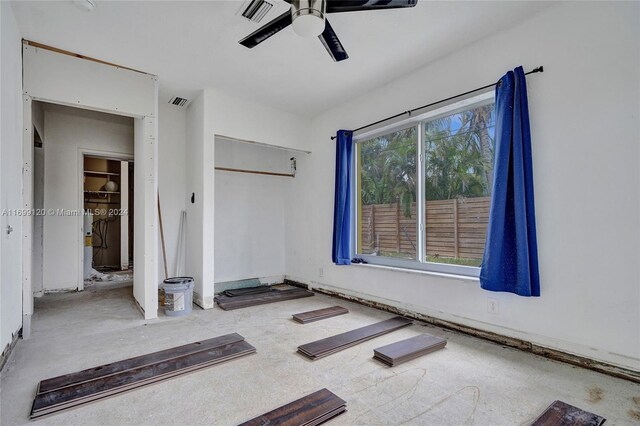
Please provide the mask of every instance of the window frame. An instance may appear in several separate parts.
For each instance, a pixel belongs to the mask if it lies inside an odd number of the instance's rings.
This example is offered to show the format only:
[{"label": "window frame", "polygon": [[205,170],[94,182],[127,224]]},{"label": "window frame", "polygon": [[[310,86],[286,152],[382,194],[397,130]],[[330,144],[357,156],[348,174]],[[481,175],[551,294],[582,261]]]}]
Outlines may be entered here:
[{"label": "window frame", "polygon": [[425,211],[425,202],[416,202],[416,259],[408,259],[380,256],[358,253],[359,224],[361,217],[359,159],[360,161],[360,143],[398,131],[405,130],[412,127],[416,127],[417,137],[416,151],[417,155],[416,168],[416,177],[417,183],[416,200],[425,200],[424,163],[425,144],[424,139],[424,123],[444,116],[448,116],[475,107],[495,102],[495,95],[492,89],[441,105],[426,108],[408,117],[374,129],[354,134],[353,141],[355,148],[351,167],[353,172],[351,206],[352,215],[351,250],[351,258],[357,257],[364,260],[370,264],[403,269],[424,271],[450,275],[455,275],[475,278],[479,277],[480,267],[467,266],[423,261],[424,257],[426,224]]}]

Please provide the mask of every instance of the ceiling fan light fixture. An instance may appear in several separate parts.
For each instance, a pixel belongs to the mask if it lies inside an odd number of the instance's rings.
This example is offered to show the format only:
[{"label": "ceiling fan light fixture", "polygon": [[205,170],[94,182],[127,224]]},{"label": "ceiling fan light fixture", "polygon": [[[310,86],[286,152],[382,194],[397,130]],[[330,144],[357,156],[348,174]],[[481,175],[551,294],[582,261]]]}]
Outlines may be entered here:
[{"label": "ceiling fan light fixture", "polygon": [[300,36],[309,38],[319,36],[325,30],[325,12],[326,0],[297,0],[292,2],[292,25],[294,32]]}]

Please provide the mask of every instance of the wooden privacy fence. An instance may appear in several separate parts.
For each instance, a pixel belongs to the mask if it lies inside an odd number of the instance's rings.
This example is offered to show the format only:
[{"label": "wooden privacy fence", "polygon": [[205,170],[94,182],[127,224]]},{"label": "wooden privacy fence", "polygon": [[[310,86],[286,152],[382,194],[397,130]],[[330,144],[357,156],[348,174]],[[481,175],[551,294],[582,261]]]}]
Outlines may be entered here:
[{"label": "wooden privacy fence", "polygon": [[[474,259],[482,259],[489,215],[490,197],[470,198],[430,201],[426,201],[426,252],[428,256]],[[381,254],[397,253],[404,257],[415,257],[416,251],[417,222],[416,217],[416,203],[411,204],[410,216],[406,216],[403,206],[399,203],[362,206],[361,240],[363,252],[370,253],[377,251]]]}]

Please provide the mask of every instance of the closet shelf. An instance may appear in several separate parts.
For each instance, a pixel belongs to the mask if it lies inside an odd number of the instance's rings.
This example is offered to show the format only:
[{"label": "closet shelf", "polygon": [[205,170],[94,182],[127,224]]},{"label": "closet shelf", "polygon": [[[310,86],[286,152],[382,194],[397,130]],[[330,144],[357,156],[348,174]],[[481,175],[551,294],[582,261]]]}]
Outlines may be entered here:
[{"label": "closet shelf", "polygon": [[85,170],[84,173],[87,174],[101,176],[120,176],[120,173],[106,172],[99,171],[95,171]]},{"label": "closet shelf", "polygon": [[85,200],[85,204],[107,205],[120,205],[120,202],[116,202],[100,201]]},{"label": "closet shelf", "polygon": [[86,190],[84,190],[84,193],[102,194],[120,194],[120,192],[104,191]]}]

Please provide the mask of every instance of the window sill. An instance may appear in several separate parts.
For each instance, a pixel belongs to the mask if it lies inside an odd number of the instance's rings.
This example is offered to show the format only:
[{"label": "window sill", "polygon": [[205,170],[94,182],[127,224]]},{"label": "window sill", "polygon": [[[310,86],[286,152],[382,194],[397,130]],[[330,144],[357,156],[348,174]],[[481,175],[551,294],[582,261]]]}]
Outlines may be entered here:
[{"label": "window sill", "polygon": [[412,269],[392,266],[370,264],[353,263],[349,266],[354,266],[358,267],[379,269],[399,272],[411,274],[415,274],[433,276],[443,278],[451,279],[455,279],[461,281],[466,281],[478,283],[480,278],[470,276],[447,273],[429,271],[416,269]]}]

